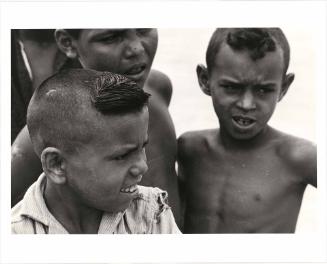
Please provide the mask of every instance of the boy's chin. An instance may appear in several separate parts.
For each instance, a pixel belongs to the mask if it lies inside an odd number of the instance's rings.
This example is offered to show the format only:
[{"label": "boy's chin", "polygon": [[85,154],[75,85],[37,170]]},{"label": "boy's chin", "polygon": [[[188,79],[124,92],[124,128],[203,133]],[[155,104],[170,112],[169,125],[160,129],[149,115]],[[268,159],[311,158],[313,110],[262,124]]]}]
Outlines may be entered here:
[{"label": "boy's chin", "polygon": [[148,75],[149,74],[145,75],[140,79],[135,81],[139,87],[143,89],[147,79]]},{"label": "boy's chin", "polygon": [[235,140],[241,141],[245,141],[254,139],[259,135],[261,131],[249,131],[245,133],[243,133],[236,131],[233,131],[229,132],[230,137],[234,139]]},{"label": "boy's chin", "polygon": [[111,207],[107,207],[99,208],[100,211],[103,211],[107,213],[117,213],[125,211],[129,206],[130,202],[129,203],[123,204],[122,204],[119,206]]},{"label": "boy's chin", "polygon": [[238,141],[245,141],[254,139],[256,136],[257,135],[232,135],[232,138]]},{"label": "boy's chin", "polygon": [[109,213],[116,213],[125,211],[130,205],[131,202],[137,197],[138,197],[138,192],[136,192],[132,194],[127,194],[123,193],[119,194],[124,196],[125,197],[121,197],[120,201],[118,201],[114,202],[114,206],[101,206],[103,207],[98,209]]},{"label": "boy's chin", "polygon": [[235,133],[235,132],[230,134],[233,139],[240,141],[248,141],[255,140],[262,137],[261,136],[264,134],[265,129],[261,129],[261,130],[252,131],[247,133]]}]

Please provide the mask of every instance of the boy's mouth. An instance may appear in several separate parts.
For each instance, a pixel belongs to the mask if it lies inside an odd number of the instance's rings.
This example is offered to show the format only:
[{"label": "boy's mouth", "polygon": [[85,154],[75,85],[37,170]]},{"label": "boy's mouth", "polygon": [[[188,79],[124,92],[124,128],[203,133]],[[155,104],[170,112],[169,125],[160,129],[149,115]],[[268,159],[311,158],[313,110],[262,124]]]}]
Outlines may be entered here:
[{"label": "boy's mouth", "polygon": [[121,187],[120,192],[125,193],[133,193],[138,190],[137,185],[138,184],[133,184],[135,185],[132,185],[126,188],[122,188]]},{"label": "boy's mouth", "polygon": [[232,118],[234,122],[238,125],[242,127],[248,127],[255,123],[255,119],[249,117],[241,116],[233,116]]},{"label": "boy's mouth", "polygon": [[138,63],[140,64],[136,64],[127,70],[124,74],[125,76],[126,74],[128,78],[130,76],[132,77],[140,74],[143,73],[143,72],[146,68],[146,64],[144,63]]}]

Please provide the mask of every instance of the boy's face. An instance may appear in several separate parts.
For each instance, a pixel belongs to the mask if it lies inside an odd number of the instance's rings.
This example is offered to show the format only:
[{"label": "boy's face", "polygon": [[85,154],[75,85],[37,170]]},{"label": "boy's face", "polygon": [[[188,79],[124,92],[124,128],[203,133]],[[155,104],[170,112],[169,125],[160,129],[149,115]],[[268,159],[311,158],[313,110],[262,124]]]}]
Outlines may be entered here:
[{"label": "boy's face", "polygon": [[224,44],[216,56],[215,63],[208,78],[208,83],[215,111],[219,119],[220,126],[227,134],[236,139],[249,139],[253,137],[263,130],[273,113],[277,103],[283,96],[288,89],[283,85],[284,69],[282,50],[278,48],[273,52],[268,52],[263,58],[253,61],[247,51],[235,51],[226,44]]},{"label": "boy's face", "polygon": [[76,50],[79,59],[83,67],[86,68],[101,71],[108,71],[124,75],[137,83],[141,86],[142,88],[147,78],[156,52],[158,42],[157,29],[82,29],[78,39],[73,39],[73,44]]},{"label": "boy's face", "polygon": [[148,130],[148,111],[146,106],[141,112],[114,116],[101,116],[101,127],[97,126],[91,127],[94,138],[89,144],[80,146],[75,154],[65,155],[66,167],[67,186],[72,196],[74,201],[81,205],[109,212],[114,212],[121,211],[127,208],[131,200],[137,196],[138,192],[136,186],[148,169],[144,147],[148,139],[147,128]]}]

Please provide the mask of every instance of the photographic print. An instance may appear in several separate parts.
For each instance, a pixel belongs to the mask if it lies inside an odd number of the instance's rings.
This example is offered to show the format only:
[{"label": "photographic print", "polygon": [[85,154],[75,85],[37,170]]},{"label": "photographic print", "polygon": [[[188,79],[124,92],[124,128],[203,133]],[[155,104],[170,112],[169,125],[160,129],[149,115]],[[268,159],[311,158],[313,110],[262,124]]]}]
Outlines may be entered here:
[{"label": "photographic print", "polygon": [[[152,18],[160,6],[152,6],[151,15],[135,25],[110,18],[111,23],[103,23],[99,18],[88,24],[77,16],[74,23],[49,21],[44,27],[34,21],[26,26],[9,19],[1,30],[10,52],[6,57],[11,66],[11,72],[2,70],[2,75],[10,74],[4,83],[12,89],[3,108],[10,109],[5,120],[0,120],[7,127],[1,137],[12,157],[2,151],[8,166],[2,166],[11,177],[2,181],[12,188],[3,192],[6,214],[2,226],[2,236],[8,238],[6,261],[20,262],[21,257],[12,255],[14,244],[19,248],[26,242],[36,245],[81,240],[91,245],[74,257],[79,261],[150,261],[158,257],[156,243],[168,246],[172,252],[159,261],[317,261],[324,258],[322,247],[311,247],[306,252],[298,249],[324,239],[325,199],[325,165],[321,163],[325,156],[324,134],[325,110],[322,85],[326,81],[320,71],[325,68],[325,58],[316,51],[326,41],[319,15],[308,23],[300,19],[305,9],[310,18],[320,4],[286,5],[278,21],[272,15],[262,16],[268,5],[257,5],[261,12],[256,19],[232,21],[227,14],[243,4],[232,3],[191,4],[183,22],[177,22],[176,11],[171,13],[173,23]],[[196,23],[189,15],[204,17],[195,12],[196,8],[207,12],[215,7],[227,13],[218,19],[212,10],[209,19]],[[122,255],[124,243],[138,245],[132,250],[135,257]],[[269,251],[269,243],[280,251],[292,242],[289,250],[279,255]],[[107,245],[116,249],[114,255],[98,254]],[[19,234],[64,234],[64,238],[56,236],[23,236]],[[132,6],[108,2],[104,4],[107,8]],[[292,23],[285,10],[292,7],[294,11]],[[258,253],[248,247],[267,245]],[[50,9],[48,5],[40,5],[33,12]],[[149,254],[140,254],[140,247],[149,247]],[[65,248],[64,259],[76,251]],[[270,3],[271,10],[279,10],[280,5]],[[115,234],[142,234],[137,236],[119,236]],[[219,253],[214,250],[214,245],[225,250]],[[232,250],[236,246],[239,256],[233,255]],[[87,12],[87,5],[82,5],[81,12]],[[71,7],[64,10],[56,6],[66,15]],[[96,5],[89,5],[90,10],[97,10]],[[14,10],[14,6],[7,5],[7,10]],[[114,234],[106,237],[95,234]],[[175,234],[153,236],[147,234]],[[173,5],[177,9],[181,3]]]}]

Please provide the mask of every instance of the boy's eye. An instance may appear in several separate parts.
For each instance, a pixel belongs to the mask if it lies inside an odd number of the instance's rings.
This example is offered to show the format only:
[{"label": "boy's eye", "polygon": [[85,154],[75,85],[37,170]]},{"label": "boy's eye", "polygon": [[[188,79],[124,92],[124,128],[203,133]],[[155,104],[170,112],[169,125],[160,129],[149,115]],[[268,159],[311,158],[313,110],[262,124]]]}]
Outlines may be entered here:
[{"label": "boy's eye", "polygon": [[140,35],[145,35],[151,32],[152,28],[139,28],[141,29],[137,29],[137,33],[142,34]]},{"label": "boy's eye", "polygon": [[265,87],[256,87],[256,90],[257,94],[262,95],[264,95],[274,91],[273,89]]},{"label": "boy's eye", "polygon": [[267,91],[265,89],[261,88],[262,89],[258,89],[258,93],[261,94],[265,94]]},{"label": "boy's eye", "polygon": [[113,159],[117,161],[120,161],[125,159],[129,157],[129,155],[133,155],[139,151],[143,151],[145,150],[145,146],[148,144],[148,140],[143,144],[141,149],[139,148],[132,149],[125,153],[114,157]]},{"label": "boy's eye", "polygon": [[225,84],[223,85],[221,85],[227,93],[237,93],[241,91],[241,87],[239,85]]},{"label": "boy's eye", "polygon": [[115,157],[114,160],[121,161],[119,160],[124,160],[129,154],[129,152],[124,154],[123,154]]},{"label": "boy's eye", "polygon": [[103,37],[99,39],[100,42],[111,43],[119,41],[121,37],[121,35],[117,34],[110,34],[112,35],[108,35]]}]

